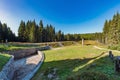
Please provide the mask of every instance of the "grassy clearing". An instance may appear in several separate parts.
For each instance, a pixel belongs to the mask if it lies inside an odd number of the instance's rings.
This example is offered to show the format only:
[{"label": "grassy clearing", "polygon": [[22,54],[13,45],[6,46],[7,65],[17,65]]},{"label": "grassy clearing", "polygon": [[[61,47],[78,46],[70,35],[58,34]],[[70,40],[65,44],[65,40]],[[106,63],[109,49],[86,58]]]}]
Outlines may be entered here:
[{"label": "grassy clearing", "polygon": [[[11,43],[13,42],[6,44],[5,43],[1,44],[0,45],[0,53],[1,51],[12,50],[24,49],[29,48],[40,48],[40,47],[48,45],[54,48],[59,47],[61,46],[58,44],[59,42],[52,42],[38,43],[27,43],[15,42]],[[63,44],[63,46],[67,46],[75,44],[72,42],[74,41],[65,41],[61,42]]]},{"label": "grassy clearing", "polygon": [[[51,50],[43,52],[45,53],[45,55],[46,59],[45,59],[44,63],[33,78],[32,80],[48,80],[47,76],[50,72],[52,68],[57,68],[57,76],[59,79],[60,80],[77,80],[76,77],[77,77],[84,74],[83,73],[87,71],[89,73],[85,73],[87,74],[91,77],[89,74],[93,73],[94,74],[100,74],[100,76],[96,75],[97,76],[93,75],[92,76],[94,79],[94,80],[101,80],[107,76],[109,79],[110,80],[120,80],[120,76],[116,73],[114,71],[114,65],[107,55],[104,53],[102,53],[108,51],[106,50],[102,50],[96,49],[92,46],[83,46],[85,47],[79,46],[68,46],[57,50]],[[82,79],[85,80],[93,80],[93,79]],[[116,51],[115,55],[119,54]],[[103,78],[101,79],[98,78],[102,77],[103,75]],[[51,79],[54,80],[56,79]]]},{"label": "grassy clearing", "polygon": [[19,47],[13,46],[9,45],[11,46],[7,45],[2,45],[4,44],[0,45],[0,52],[10,50],[14,50],[23,48],[24,47]]},{"label": "grassy clearing", "polygon": [[41,46],[37,45],[32,45],[20,44],[6,44],[8,45],[4,44],[0,44],[0,52],[4,51],[13,50],[23,49],[32,48],[39,48]]},{"label": "grassy clearing", "polygon": [[6,54],[0,54],[0,72],[2,70],[3,66],[7,63],[10,58],[10,55]]}]

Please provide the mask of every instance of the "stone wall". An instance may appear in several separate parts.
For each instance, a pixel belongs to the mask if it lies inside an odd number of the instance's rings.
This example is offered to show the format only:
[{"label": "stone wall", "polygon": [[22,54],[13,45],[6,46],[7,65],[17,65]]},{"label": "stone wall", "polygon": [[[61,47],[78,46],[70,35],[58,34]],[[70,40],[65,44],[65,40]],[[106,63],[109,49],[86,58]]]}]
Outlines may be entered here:
[{"label": "stone wall", "polygon": [[0,73],[0,80],[12,80],[14,73],[14,69],[15,71],[14,66],[14,57],[12,56],[6,65],[5,65]]},{"label": "stone wall", "polygon": [[19,59],[30,56],[36,54],[37,54],[37,49],[33,48],[31,49],[27,49],[17,50],[10,53],[12,55],[14,55],[14,59],[16,60]]},{"label": "stone wall", "polygon": [[45,47],[35,48],[40,51],[49,50],[53,47],[50,46],[43,46]]}]

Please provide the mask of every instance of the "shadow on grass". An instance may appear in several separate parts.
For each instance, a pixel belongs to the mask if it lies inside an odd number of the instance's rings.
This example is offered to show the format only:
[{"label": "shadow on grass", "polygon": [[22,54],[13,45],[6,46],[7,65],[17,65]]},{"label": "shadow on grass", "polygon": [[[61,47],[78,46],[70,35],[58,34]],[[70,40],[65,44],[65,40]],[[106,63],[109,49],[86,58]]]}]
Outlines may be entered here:
[{"label": "shadow on grass", "polygon": [[[48,77],[49,72],[50,74],[50,70],[48,69],[52,69],[56,68],[57,70],[56,74],[59,79],[58,80],[67,80],[65,79],[69,77],[69,76],[74,78],[75,77],[76,77],[82,73],[87,71],[88,72],[94,72],[99,74],[100,72],[100,76],[102,74],[106,74],[101,76],[106,76],[111,80],[120,80],[120,76],[115,73],[114,68],[114,63],[110,60],[108,56],[104,56],[104,57],[101,56],[105,54],[103,53],[101,54],[98,56],[92,58],[76,59],[69,59],[57,61],[44,62],[44,63],[41,68],[40,68],[36,74],[32,79],[33,80],[49,80]],[[87,64],[89,61],[93,60],[95,61],[91,62],[93,63]],[[75,79],[67,79],[70,80],[77,80]],[[55,80],[57,79],[49,79],[51,80]],[[91,79],[85,79],[88,80],[93,80]],[[79,68],[76,70],[74,69]],[[82,79],[77,79],[80,80]],[[98,79],[101,80],[103,79]],[[84,80],[83,78],[82,80]],[[96,78],[95,80],[97,80]],[[98,58],[99,57],[101,58]],[[82,66],[84,67],[81,67]]]}]

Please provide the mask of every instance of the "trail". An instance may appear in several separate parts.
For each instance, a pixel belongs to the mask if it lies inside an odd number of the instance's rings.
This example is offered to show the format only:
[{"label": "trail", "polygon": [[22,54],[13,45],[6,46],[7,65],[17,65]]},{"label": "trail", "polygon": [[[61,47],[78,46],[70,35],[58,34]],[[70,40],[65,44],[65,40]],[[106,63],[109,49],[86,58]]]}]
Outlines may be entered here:
[{"label": "trail", "polygon": [[42,53],[35,55],[24,58],[17,60],[14,62],[14,66],[16,69],[13,80],[23,80],[21,79],[25,78],[26,75],[29,74],[34,71],[34,70],[38,65],[39,64],[42,62],[42,57],[43,57]]},{"label": "trail", "polygon": [[52,50],[58,50],[63,48],[52,48]]},{"label": "trail", "polygon": [[74,41],[72,42],[76,45],[80,45],[78,42]]},{"label": "trail", "polygon": [[120,51],[116,50],[107,49],[105,48],[101,48],[97,46],[92,46],[95,48],[101,50],[111,51],[115,52],[120,53]]},{"label": "trail", "polygon": [[97,47],[99,46],[92,46],[95,48],[101,50],[108,50],[108,49]]},{"label": "trail", "polygon": [[60,42],[58,42],[58,45],[61,47],[65,46]]}]

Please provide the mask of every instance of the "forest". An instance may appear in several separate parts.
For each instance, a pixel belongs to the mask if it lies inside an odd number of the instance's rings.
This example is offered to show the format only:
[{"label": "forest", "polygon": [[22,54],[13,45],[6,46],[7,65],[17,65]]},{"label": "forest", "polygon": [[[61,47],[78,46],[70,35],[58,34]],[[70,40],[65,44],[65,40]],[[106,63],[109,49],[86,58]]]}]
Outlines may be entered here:
[{"label": "forest", "polygon": [[120,40],[120,14],[118,13],[116,14],[115,14],[111,20],[106,20],[104,24],[103,33],[104,39],[104,43],[107,44],[113,45],[114,44],[119,44]]},{"label": "forest", "polygon": [[7,25],[8,24],[4,23],[2,24],[0,21],[0,42],[5,42],[6,38],[9,41],[26,42],[47,42],[64,41],[78,41],[82,39],[89,40],[96,40],[102,43],[107,44],[110,46],[119,44],[120,40],[120,14],[118,13],[116,13],[113,17],[112,19],[108,20],[105,21],[103,28],[103,32],[90,33],[80,34],[64,34],[64,32],[60,30],[56,31],[54,26],[50,24],[48,24],[44,26],[43,22],[44,21],[40,20],[39,24],[36,24],[36,22],[34,19],[33,21],[29,20],[26,22],[22,20],[21,20],[18,30],[18,36],[15,36],[15,35]]},{"label": "forest", "polygon": [[95,33],[79,34],[63,34],[65,33],[60,30],[58,31],[55,30],[55,26],[54,28],[50,23],[50,25],[46,24],[48,25],[44,26],[42,20],[40,22],[38,26],[35,21],[35,20],[33,21],[27,21],[27,23],[26,23],[23,21],[21,21],[18,31],[18,33],[19,41],[32,42],[47,42],[62,41],[78,41],[82,39],[83,38],[87,40],[91,40],[100,39],[100,38],[102,34],[100,33]]},{"label": "forest", "polygon": [[94,33],[78,34],[63,34],[65,33],[60,30],[56,31],[55,28],[56,27],[54,27],[50,24],[51,25],[46,24],[48,25],[44,26],[42,20],[40,20],[39,24],[40,25],[36,24],[35,20],[31,21],[28,20],[26,23],[23,21],[21,21],[18,29],[18,36],[15,36],[15,35],[10,29],[7,25],[8,24],[3,23],[3,24],[0,22],[1,25],[0,26],[1,30],[0,28],[1,32],[0,30],[0,42],[5,42],[6,38],[9,42],[13,41],[18,42],[49,42],[64,41],[78,41],[82,39],[89,40],[100,40],[98,41],[102,42],[102,33],[98,32],[100,33]]},{"label": "forest", "polygon": [[6,23],[3,23],[3,25],[0,21],[0,42],[5,42],[7,40],[12,41],[16,41],[16,37],[17,38],[10,28],[11,27],[8,27]]}]

